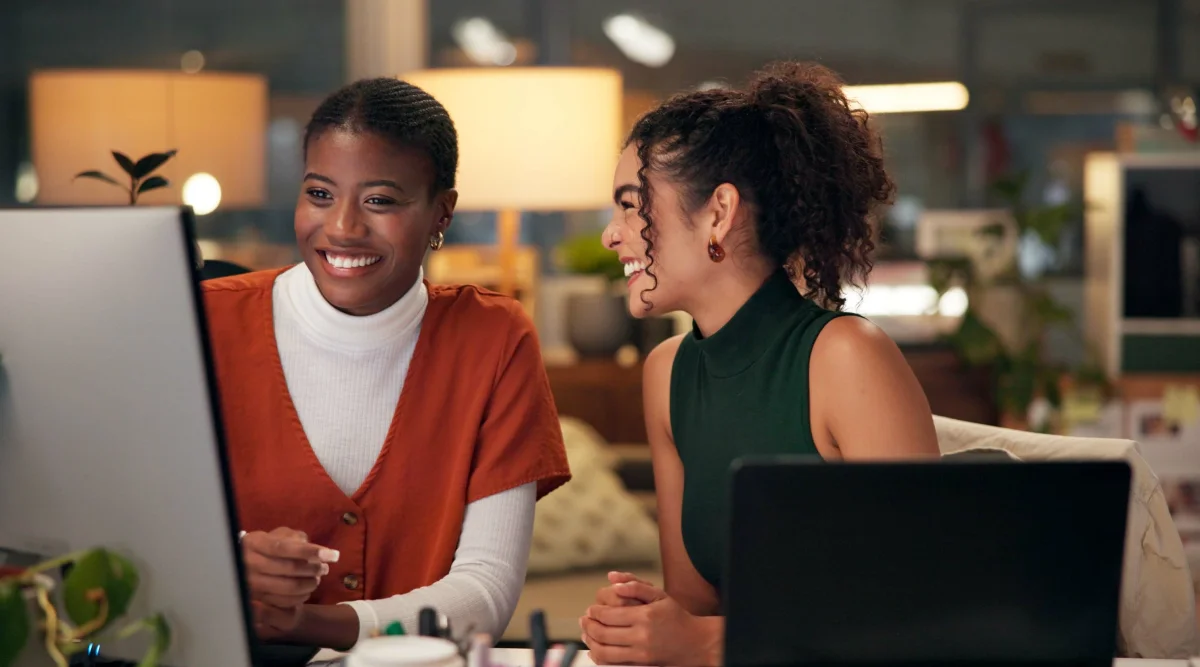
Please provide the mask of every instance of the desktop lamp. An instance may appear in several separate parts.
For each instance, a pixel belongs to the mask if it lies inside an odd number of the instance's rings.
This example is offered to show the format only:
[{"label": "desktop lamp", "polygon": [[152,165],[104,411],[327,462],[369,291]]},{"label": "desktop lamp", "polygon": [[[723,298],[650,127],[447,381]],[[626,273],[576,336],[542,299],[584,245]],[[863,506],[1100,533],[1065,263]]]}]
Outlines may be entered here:
[{"label": "desktop lamp", "polygon": [[458,211],[497,211],[501,293],[512,295],[515,291],[516,256],[521,211],[593,211],[611,205],[612,174],[620,149],[622,121],[622,78],[615,69],[556,67],[521,68],[451,68],[414,71],[400,77],[429,93],[446,107],[455,125],[459,139]]},{"label": "desktop lamp", "polygon": [[36,202],[41,205],[92,205],[124,203],[128,198],[113,186],[89,179],[73,180],[83,170],[97,169],[119,178],[122,174],[110,152],[116,150],[136,160],[143,155],[177,149],[179,153],[156,172],[169,179],[169,187],[146,192],[138,201],[153,205],[190,204],[199,215],[217,208],[252,208],[265,203],[265,150],[268,94],[266,78],[257,75],[136,70],[46,70],[34,72],[29,81],[32,158],[38,181]]}]

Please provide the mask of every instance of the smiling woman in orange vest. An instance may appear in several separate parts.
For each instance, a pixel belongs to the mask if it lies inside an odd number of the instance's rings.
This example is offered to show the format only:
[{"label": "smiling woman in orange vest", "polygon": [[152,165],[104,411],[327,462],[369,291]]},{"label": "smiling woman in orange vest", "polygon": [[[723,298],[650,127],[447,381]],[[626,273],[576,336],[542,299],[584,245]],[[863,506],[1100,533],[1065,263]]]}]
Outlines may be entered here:
[{"label": "smiling woman in orange vest", "polygon": [[305,171],[293,221],[302,260],[297,266],[208,281],[204,291],[245,559],[256,630],[262,639],[344,649],[396,620],[413,629],[422,607],[436,607],[457,628],[500,635],[510,619],[524,580],[536,500],[570,479],[561,432],[533,325],[516,301],[472,286],[430,286],[422,278],[425,251],[440,249],[456,203],[457,135],[446,110],[428,94],[402,81],[384,78],[355,82],[331,96],[315,111],[305,135]]}]

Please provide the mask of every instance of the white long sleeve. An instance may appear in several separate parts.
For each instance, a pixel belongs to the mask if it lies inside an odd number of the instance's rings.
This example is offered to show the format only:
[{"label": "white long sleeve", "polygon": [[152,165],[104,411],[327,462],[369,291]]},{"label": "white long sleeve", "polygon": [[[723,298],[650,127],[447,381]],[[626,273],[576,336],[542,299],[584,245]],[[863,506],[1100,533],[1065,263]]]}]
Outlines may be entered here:
[{"label": "white long sleeve", "polygon": [[449,619],[453,633],[458,636],[468,631],[485,632],[498,639],[506,628],[515,609],[523,587],[532,536],[536,498],[536,483],[530,483],[471,503],[466,508],[460,541],[449,573],[432,585],[384,599],[347,602],[358,613],[361,639],[395,621],[400,621],[408,632],[415,633],[420,609],[432,606]]}]

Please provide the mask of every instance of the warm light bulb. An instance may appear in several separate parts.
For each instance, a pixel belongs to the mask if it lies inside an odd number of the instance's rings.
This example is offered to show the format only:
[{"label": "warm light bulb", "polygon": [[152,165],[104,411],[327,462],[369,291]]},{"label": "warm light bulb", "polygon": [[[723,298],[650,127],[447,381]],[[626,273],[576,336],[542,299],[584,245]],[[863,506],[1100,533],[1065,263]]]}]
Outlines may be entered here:
[{"label": "warm light bulb", "polygon": [[200,72],[204,67],[206,62],[203,53],[197,50],[192,50],[183,54],[181,58],[181,68],[184,73],[193,74]]},{"label": "warm light bulb", "polygon": [[937,309],[940,315],[947,317],[962,317],[967,311],[969,304],[969,299],[965,290],[960,287],[952,287],[942,294],[938,301]]},{"label": "warm light bulb", "polygon": [[196,215],[205,215],[211,213],[219,206],[221,199],[221,188],[217,179],[210,174],[201,172],[194,174],[185,181],[182,191],[183,203],[192,207]]},{"label": "warm light bulb", "polygon": [[18,202],[23,204],[32,202],[36,199],[39,189],[39,180],[33,165],[27,162],[23,162],[18,168],[15,191],[15,197]]}]

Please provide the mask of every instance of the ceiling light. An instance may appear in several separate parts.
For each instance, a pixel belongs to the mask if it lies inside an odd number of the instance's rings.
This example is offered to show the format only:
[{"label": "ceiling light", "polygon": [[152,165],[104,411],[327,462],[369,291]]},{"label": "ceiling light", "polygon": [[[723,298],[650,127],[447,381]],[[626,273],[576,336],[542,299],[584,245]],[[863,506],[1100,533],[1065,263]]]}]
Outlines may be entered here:
[{"label": "ceiling light", "polygon": [[967,88],[959,82],[936,82],[934,83],[919,83],[853,86],[844,86],[843,91],[848,99],[870,113],[882,114],[889,113],[906,113],[963,110],[969,102],[969,94]]},{"label": "ceiling light", "polygon": [[452,36],[459,46],[473,62],[482,65],[506,66],[514,63],[517,55],[516,46],[491,21],[482,17],[474,17],[457,22],[452,29]]},{"label": "ceiling light", "polygon": [[673,38],[669,34],[639,17],[629,14],[619,14],[606,19],[602,26],[605,34],[630,60],[649,67],[657,68],[666,65],[674,55],[675,45]]}]

